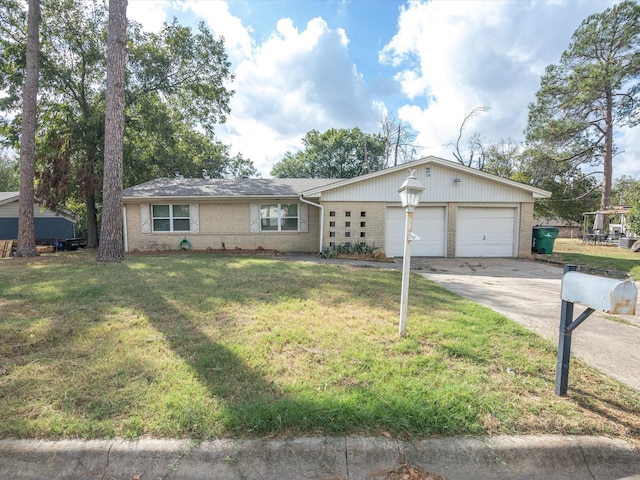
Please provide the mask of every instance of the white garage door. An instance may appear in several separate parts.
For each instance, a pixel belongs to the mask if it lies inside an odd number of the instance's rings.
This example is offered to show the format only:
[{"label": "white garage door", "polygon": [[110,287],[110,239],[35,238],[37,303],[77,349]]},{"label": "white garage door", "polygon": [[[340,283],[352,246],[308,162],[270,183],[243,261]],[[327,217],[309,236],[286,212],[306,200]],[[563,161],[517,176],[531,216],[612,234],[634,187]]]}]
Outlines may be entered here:
[{"label": "white garage door", "polygon": [[[419,207],[414,210],[413,233],[421,238],[412,242],[411,251],[411,256],[422,256],[445,257],[445,207]],[[390,257],[402,257],[404,253],[404,239],[406,213],[405,208],[389,207],[386,212],[385,235],[385,254]]]},{"label": "white garage door", "polygon": [[515,208],[484,208],[476,207],[472,208],[460,207],[457,214],[456,249],[456,257],[514,257],[515,229]]}]

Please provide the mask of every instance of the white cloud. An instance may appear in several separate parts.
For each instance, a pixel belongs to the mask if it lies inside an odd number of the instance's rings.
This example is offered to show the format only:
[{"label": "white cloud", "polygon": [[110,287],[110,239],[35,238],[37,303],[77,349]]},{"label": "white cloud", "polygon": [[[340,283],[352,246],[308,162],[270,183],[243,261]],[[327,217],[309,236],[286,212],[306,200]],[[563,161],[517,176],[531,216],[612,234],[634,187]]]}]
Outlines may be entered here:
[{"label": "white cloud", "polygon": [[640,180],[640,136],[638,135],[637,128],[633,129],[628,127],[624,127],[619,131],[619,135],[615,139],[619,152],[614,158],[614,177],[617,178],[623,175],[631,176]]},{"label": "white cloud", "polygon": [[154,0],[148,1],[132,0],[128,3],[127,10],[127,18],[142,24],[144,29],[151,32],[159,32],[164,24],[167,20],[166,10],[170,8],[171,2],[168,0]]},{"label": "white cloud", "polygon": [[399,118],[409,123],[420,133],[416,142],[425,148],[423,153],[452,156],[444,145],[455,140],[461,123],[469,107],[486,106],[491,109],[468,124],[467,133],[479,132],[487,141],[510,137],[521,141],[527,120],[528,104],[534,101],[540,78],[547,65],[558,62],[561,54],[569,45],[572,34],[587,15],[604,10],[610,2],[470,1],[441,2],[412,0],[401,10],[397,34],[379,53],[380,61],[398,68],[396,77],[408,101],[398,109]]},{"label": "white cloud", "polygon": [[[273,164],[281,159],[286,151],[297,151],[301,146],[301,139],[310,129],[349,128],[357,126],[366,131],[377,131],[379,122],[386,110],[419,131],[417,143],[425,148],[423,153],[453,158],[446,144],[455,140],[461,122],[470,108],[485,105],[491,110],[476,117],[468,126],[467,133],[479,132],[487,141],[510,137],[521,141],[526,124],[529,104],[533,100],[546,66],[557,61],[570,42],[572,33],[589,14],[602,11],[613,2],[608,0],[594,0],[587,2],[530,0],[500,1],[441,1],[409,0],[400,10],[396,34],[379,53],[379,60],[387,67],[368,86],[353,59],[348,32],[331,26],[320,16],[300,25],[285,16],[272,26],[272,32],[257,38],[252,25],[231,13],[226,1],[178,0],[137,1],[130,0],[128,17],[141,21],[148,30],[157,30],[166,18],[164,12],[189,20],[191,27],[202,18],[217,35],[224,36],[235,77],[229,88],[235,90],[227,123],[217,129],[219,138],[230,145],[234,154],[239,152],[251,159],[263,175],[268,175]],[[640,157],[640,141],[629,130],[620,133],[618,145],[625,153],[618,157],[614,174],[640,174],[634,160]],[[257,2],[251,5],[254,12],[265,4]],[[372,98],[374,89],[381,93],[379,98]],[[348,0],[342,0],[341,7],[350,5]]]},{"label": "white cloud", "polygon": [[182,4],[181,9],[186,12],[190,11],[197,16],[202,18],[217,35],[224,37],[226,50],[233,64],[237,64],[243,60],[251,57],[253,44],[250,34],[250,30],[243,23],[241,19],[232,15],[229,11],[227,2],[219,1],[210,1],[206,2],[200,1],[188,0]]},{"label": "white cloud", "polygon": [[380,117],[379,107],[368,97],[363,80],[348,53],[348,40],[344,31],[340,29],[331,30],[321,17],[310,20],[303,31],[298,30],[290,19],[280,19],[273,34],[253,51],[253,55],[239,64],[235,72],[236,77],[233,86],[236,92],[231,102],[232,114],[229,118],[227,127],[220,131],[224,139],[230,143],[234,152],[238,151],[251,158],[258,169],[267,175],[274,163],[283,158],[285,151],[297,151],[305,134],[312,129],[323,131],[329,128],[375,127]]},{"label": "white cloud", "polygon": [[[132,2],[132,4],[144,3],[152,11],[171,7],[183,16],[191,15],[204,20],[216,35],[224,36],[226,48],[236,77],[229,88],[236,91],[230,102],[231,111],[226,124],[216,128],[219,138],[231,146],[232,154],[239,153],[251,159],[264,176],[268,176],[274,163],[281,160],[287,151],[295,152],[301,148],[301,140],[307,132],[313,129],[323,131],[329,128],[352,128],[357,126],[366,131],[375,131],[384,107],[369,96],[362,77],[348,52],[349,41],[345,31],[339,28],[331,29],[321,17],[310,20],[300,31],[290,18],[281,18],[274,27],[274,31],[261,43],[254,42],[252,27],[230,13],[226,2],[189,0],[181,2]],[[128,15],[143,22],[147,29],[153,29],[160,16],[153,22],[140,8]]]}]

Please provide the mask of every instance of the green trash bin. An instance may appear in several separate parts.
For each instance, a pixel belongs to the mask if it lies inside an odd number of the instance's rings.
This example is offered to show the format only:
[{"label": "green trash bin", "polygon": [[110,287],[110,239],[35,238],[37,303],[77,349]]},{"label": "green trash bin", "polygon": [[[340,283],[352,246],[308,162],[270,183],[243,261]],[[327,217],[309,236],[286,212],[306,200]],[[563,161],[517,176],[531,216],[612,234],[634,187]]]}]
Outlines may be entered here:
[{"label": "green trash bin", "polygon": [[559,229],[555,227],[533,227],[533,249],[536,253],[543,254],[552,254],[555,239],[559,233]]}]

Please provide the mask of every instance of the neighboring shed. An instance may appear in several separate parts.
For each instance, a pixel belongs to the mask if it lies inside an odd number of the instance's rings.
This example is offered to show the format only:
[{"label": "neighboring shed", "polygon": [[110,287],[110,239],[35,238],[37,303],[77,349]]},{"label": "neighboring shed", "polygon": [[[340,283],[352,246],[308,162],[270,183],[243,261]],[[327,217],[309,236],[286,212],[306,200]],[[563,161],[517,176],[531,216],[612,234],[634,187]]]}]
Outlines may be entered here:
[{"label": "neighboring shed", "polygon": [[125,189],[123,197],[125,209],[125,249],[130,250],[176,249],[185,237],[196,249],[214,248],[275,249],[282,251],[314,252],[325,246],[362,242],[384,248],[387,257],[403,256],[405,211],[400,205],[397,190],[406,178],[409,169],[415,169],[416,178],[426,187],[414,216],[414,232],[422,239],[413,243],[413,255],[443,257],[525,257],[530,255],[534,203],[537,198],[549,198],[549,192],[492,175],[435,157],[428,157],[406,164],[350,179],[212,179],[161,179]]},{"label": "neighboring shed", "polygon": [[[36,242],[40,243],[53,244],[54,241],[75,237],[75,229],[76,219],[70,212],[63,212],[59,214],[45,208],[41,204],[36,201],[34,204],[34,225]],[[0,192],[0,240],[6,240],[17,239],[18,235],[19,197],[19,192]]]}]

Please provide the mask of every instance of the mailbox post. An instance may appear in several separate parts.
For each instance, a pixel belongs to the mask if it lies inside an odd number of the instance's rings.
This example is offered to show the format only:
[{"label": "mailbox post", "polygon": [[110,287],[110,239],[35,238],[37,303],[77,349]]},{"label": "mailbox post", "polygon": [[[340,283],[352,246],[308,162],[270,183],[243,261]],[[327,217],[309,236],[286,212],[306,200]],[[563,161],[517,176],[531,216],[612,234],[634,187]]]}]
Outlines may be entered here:
[{"label": "mailbox post", "polygon": [[[635,315],[638,291],[634,283],[629,280],[623,281],[579,273],[576,266],[566,265],[564,271],[561,287],[561,294],[562,300],[555,391],[557,396],[565,396],[568,388],[568,379],[570,359],[571,341],[573,331],[596,310],[612,314],[628,314]],[[574,307],[575,302],[588,307],[573,321]]]}]

